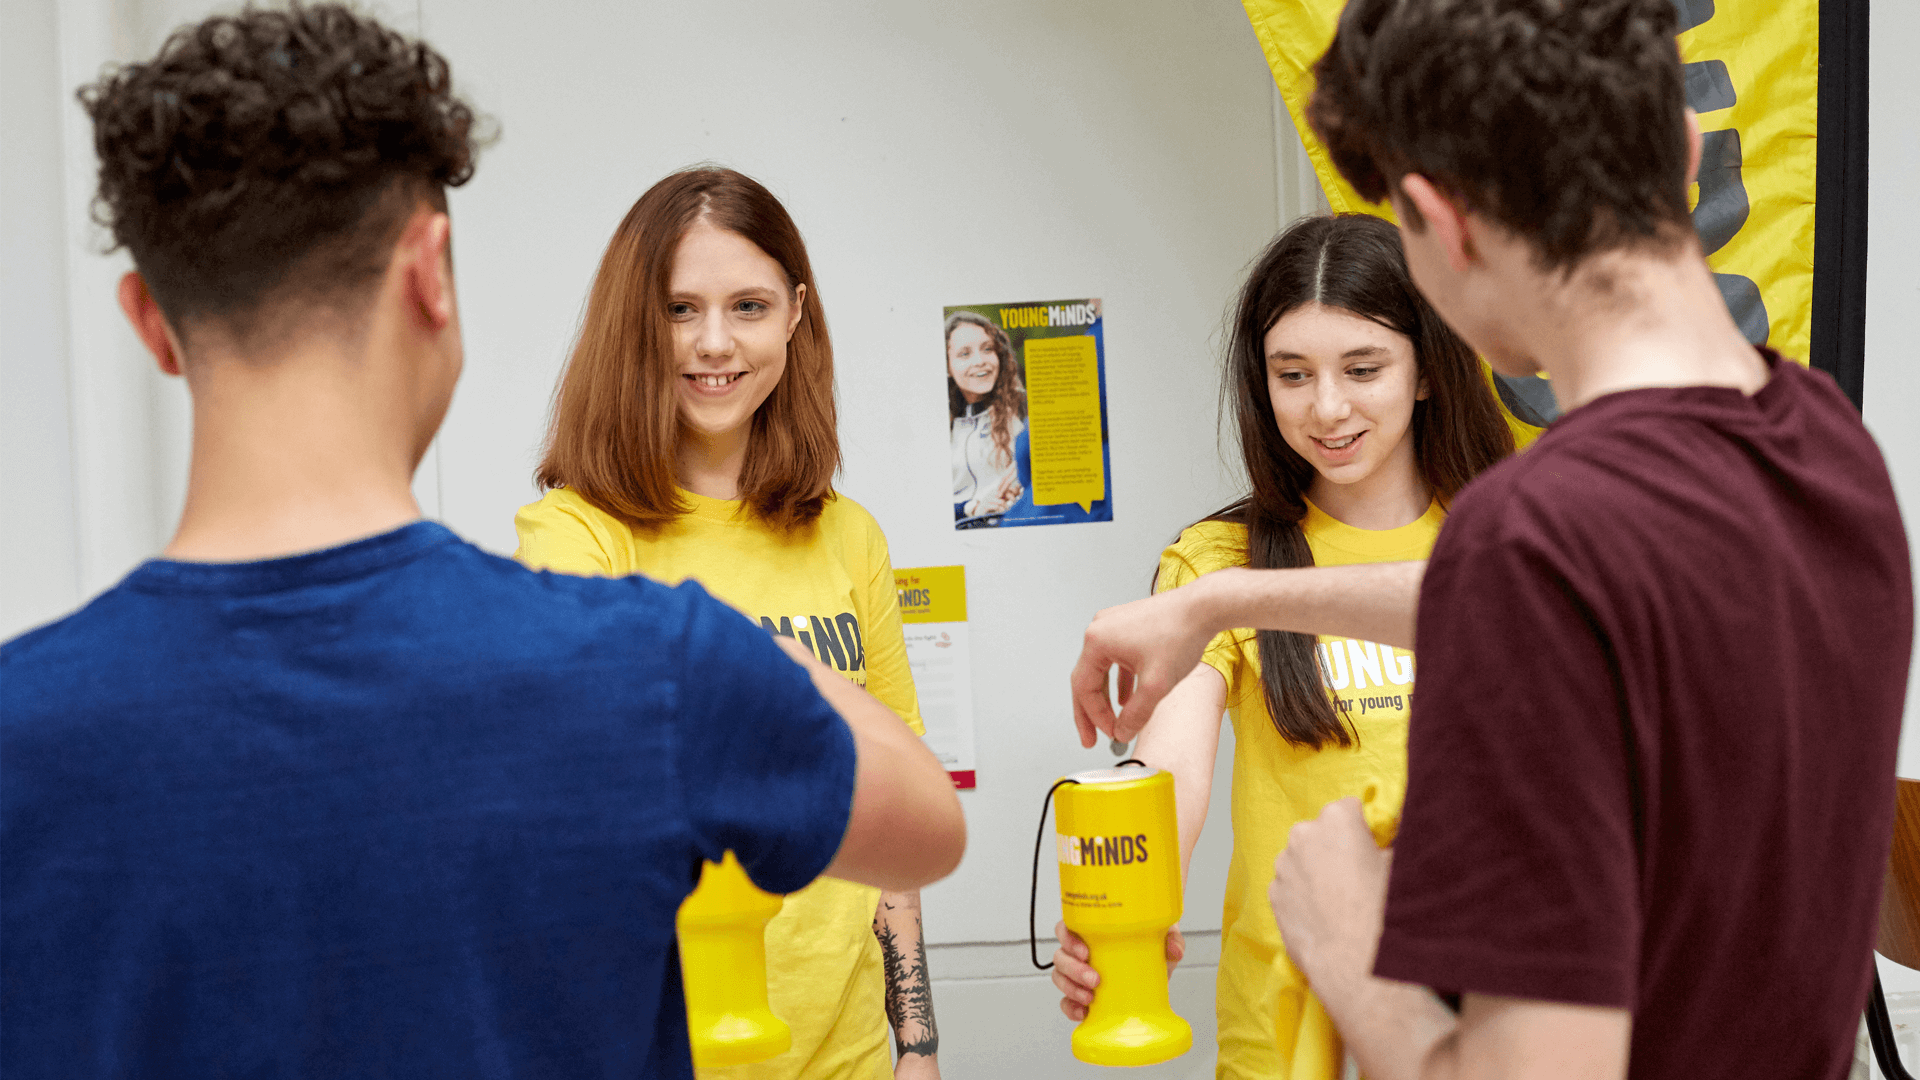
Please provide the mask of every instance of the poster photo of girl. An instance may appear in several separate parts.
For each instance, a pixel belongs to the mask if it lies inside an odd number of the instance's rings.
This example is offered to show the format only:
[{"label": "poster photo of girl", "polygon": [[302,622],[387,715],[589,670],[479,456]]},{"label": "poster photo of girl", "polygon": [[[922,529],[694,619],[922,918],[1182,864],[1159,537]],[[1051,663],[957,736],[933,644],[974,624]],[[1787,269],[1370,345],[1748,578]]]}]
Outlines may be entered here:
[{"label": "poster photo of girl", "polygon": [[1006,331],[985,315],[959,308],[947,316],[945,332],[955,525],[960,529],[994,524],[1025,495],[1015,457],[1015,440],[1027,430],[1026,395],[1021,367]]},{"label": "poster photo of girl", "polygon": [[956,529],[1111,521],[1110,466],[1107,436],[1101,301],[1087,300],[946,307],[944,331],[954,520]]}]

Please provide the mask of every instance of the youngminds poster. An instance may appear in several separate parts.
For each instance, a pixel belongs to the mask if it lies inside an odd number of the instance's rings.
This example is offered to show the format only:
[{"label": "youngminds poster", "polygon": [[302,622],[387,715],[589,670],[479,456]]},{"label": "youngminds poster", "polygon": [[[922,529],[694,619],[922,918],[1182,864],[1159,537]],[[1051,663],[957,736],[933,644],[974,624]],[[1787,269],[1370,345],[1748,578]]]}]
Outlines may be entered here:
[{"label": "youngminds poster", "polygon": [[1111,459],[1105,388],[1102,301],[1091,299],[959,305],[944,309],[952,480],[951,498],[956,530],[1112,521]]}]

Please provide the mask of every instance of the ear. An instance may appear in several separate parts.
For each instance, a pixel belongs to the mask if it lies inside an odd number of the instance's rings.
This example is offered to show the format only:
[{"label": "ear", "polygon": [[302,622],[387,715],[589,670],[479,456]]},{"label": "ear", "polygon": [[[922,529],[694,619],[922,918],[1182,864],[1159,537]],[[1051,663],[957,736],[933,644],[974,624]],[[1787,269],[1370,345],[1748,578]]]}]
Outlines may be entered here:
[{"label": "ear", "polygon": [[1697,181],[1698,171],[1703,155],[1703,139],[1696,112],[1691,108],[1686,108],[1684,112],[1688,141],[1688,150],[1687,183],[1690,188]]},{"label": "ear", "polygon": [[1401,179],[1401,192],[1435,233],[1451,269],[1463,273],[1476,258],[1466,213],[1426,178],[1410,172]]},{"label": "ear", "polygon": [[1422,373],[1419,377],[1417,383],[1415,397],[1416,400],[1425,400],[1429,398],[1431,393],[1431,389],[1429,380],[1426,374]]},{"label": "ear", "polygon": [[450,221],[446,213],[424,209],[416,213],[403,232],[394,257],[403,278],[409,310],[416,312],[427,328],[434,334],[446,329],[456,316],[450,257]]},{"label": "ear", "polygon": [[131,270],[120,279],[117,290],[118,302],[135,332],[149,352],[153,355],[160,370],[169,376],[180,376],[182,372],[181,359],[183,351],[177,338],[139,272]]},{"label": "ear", "polygon": [[786,329],[786,336],[790,340],[804,312],[804,305],[807,293],[807,286],[803,283],[796,286],[794,290],[793,299]]}]

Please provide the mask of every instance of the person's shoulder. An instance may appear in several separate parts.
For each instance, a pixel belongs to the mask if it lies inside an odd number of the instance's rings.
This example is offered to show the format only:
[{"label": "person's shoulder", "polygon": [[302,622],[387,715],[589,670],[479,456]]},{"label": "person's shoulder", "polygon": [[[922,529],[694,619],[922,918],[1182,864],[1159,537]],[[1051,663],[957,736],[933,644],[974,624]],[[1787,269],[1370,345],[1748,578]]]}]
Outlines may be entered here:
[{"label": "person's shoulder", "polygon": [[629,656],[658,654],[671,637],[682,633],[702,605],[719,605],[697,585],[669,586],[640,574],[604,577],[533,567],[463,541],[448,545],[419,567],[422,577],[404,594],[465,623],[477,649],[497,649],[498,655],[526,661],[541,657],[563,666],[568,657],[616,653]]},{"label": "person's shoulder", "polygon": [[1190,557],[1215,556],[1244,560],[1247,546],[1248,530],[1244,524],[1214,519],[1198,522],[1183,529],[1176,541],[1165,550]]},{"label": "person's shoulder", "polygon": [[633,685],[727,677],[727,672],[758,671],[768,658],[749,659],[749,643],[767,636],[764,630],[733,607],[714,597],[693,577],[670,586],[639,573],[614,577],[585,576],[550,570],[532,570],[502,558],[503,572],[518,575],[518,594],[513,611],[521,646],[504,643],[501,648],[543,658],[543,665],[553,670],[591,671]]},{"label": "person's shoulder", "polygon": [[551,488],[540,499],[517,510],[514,521],[518,545],[515,558],[530,566],[579,574],[621,575],[636,571],[636,534],[628,524],[571,488]]},{"label": "person's shoulder", "polygon": [[1547,518],[1560,528],[1576,528],[1583,522],[1603,522],[1615,529],[1632,524],[1641,508],[1662,504],[1679,491],[1701,494],[1732,491],[1744,480],[1760,481],[1798,458],[1827,462],[1830,470],[1856,474],[1853,459],[1864,456],[1878,463],[1879,456],[1857,413],[1829,376],[1771,353],[1772,377],[1751,397],[1725,387],[1636,388],[1606,395],[1557,420],[1528,451],[1496,464],[1469,485],[1455,501],[1446,529],[1465,531],[1461,523]]},{"label": "person's shoulder", "polygon": [[1184,571],[1182,578],[1195,577],[1221,569],[1248,564],[1246,525],[1218,520],[1204,520],[1184,529],[1174,543],[1163,550],[1161,560],[1162,578],[1170,568]]},{"label": "person's shoulder", "polygon": [[613,577],[588,576],[542,568],[530,568],[516,561],[474,549],[488,571],[509,582],[517,601],[530,607],[552,609],[555,619],[595,624],[593,629],[582,629],[583,633],[598,632],[601,620],[652,621],[670,609],[684,606],[690,597],[707,595],[696,584],[690,592],[678,586],[669,586],[639,573]]},{"label": "person's shoulder", "polygon": [[[1786,357],[1770,349],[1762,349],[1773,369],[1768,385],[1776,388],[1773,392],[1787,394],[1817,406],[1849,421],[1854,425],[1860,425],[1860,414],[1831,374]],[[1769,391],[1764,387],[1759,394],[1766,395]]]},{"label": "person's shoulder", "polygon": [[572,519],[603,528],[625,527],[623,522],[571,488],[557,487],[547,490],[539,500],[521,506],[515,515],[516,525],[548,523]]},{"label": "person's shoulder", "polygon": [[821,537],[844,551],[849,563],[876,564],[889,558],[887,539],[877,519],[859,503],[836,490],[829,496],[817,525]]},{"label": "person's shoulder", "polygon": [[861,504],[836,489],[827,498],[819,520],[819,525],[823,530],[837,534],[884,538],[884,534],[876,518]]},{"label": "person's shoulder", "polygon": [[98,635],[96,628],[111,620],[110,612],[122,603],[125,586],[121,584],[108,589],[74,611],[22,632],[0,644],[0,690],[7,684],[26,677],[33,668],[46,660],[75,653],[93,653]]},{"label": "person's shoulder", "polygon": [[1872,459],[1875,472],[1884,473],[1884,460],[1860,413],[1829,373],[1808,368],[1794,361],[1775,358],[1775,376],[1755,397],[1763,415],[1775,420],[1788,438],[1799,444],[1840,457],[1859,455]]}]

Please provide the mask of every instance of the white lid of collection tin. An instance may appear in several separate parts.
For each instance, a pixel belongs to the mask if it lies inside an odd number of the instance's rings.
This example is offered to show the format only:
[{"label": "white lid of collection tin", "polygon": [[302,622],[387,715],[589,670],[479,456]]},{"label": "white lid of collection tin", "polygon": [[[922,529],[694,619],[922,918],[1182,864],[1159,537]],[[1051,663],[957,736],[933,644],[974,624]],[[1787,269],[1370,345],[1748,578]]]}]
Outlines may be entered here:
[{"label": "white lid of collection tin", "polygon": [[1159,774],[1161,770],[1153,766],[1134,765],[1084,771],[1070,775],[1064,779],[1083,784],[1106,784],[1142,780]]}]

